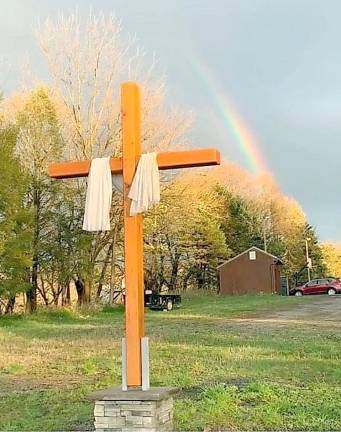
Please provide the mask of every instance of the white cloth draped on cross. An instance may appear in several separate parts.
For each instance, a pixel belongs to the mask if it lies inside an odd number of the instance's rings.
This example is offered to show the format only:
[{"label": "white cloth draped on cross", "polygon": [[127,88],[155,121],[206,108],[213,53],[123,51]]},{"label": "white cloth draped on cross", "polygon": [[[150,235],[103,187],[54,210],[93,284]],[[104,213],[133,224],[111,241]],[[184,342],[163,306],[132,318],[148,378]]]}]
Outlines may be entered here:
[{"label": "white cloth draped on cross", "polygon": [[83,224],[83,230],[90,231],[105,231],[110,230],[110,212],[112,197],[112,183],[110,166],[109,161],[109,157],[97,158],[92,160],[88,178],[87,192],[86,197],[85,210]]},{"label": "white cloth draped on cross", "polygon": [[[110,214],[113,183],[115,188],[119,190],[117,178],[112,179],[110,165],[110,157],[98,158],[92,160],[88,178],[88,182],[86,198],[85,211],[83,223],[83,230],[90,231],[106,231],[110,230]],[[131,216],[144,212],[160,201],[160,185],[159,172],[156,153],[149,153],[141,155],[132,184],[130,188],[128,196],[131,200],[130,215]]]}]

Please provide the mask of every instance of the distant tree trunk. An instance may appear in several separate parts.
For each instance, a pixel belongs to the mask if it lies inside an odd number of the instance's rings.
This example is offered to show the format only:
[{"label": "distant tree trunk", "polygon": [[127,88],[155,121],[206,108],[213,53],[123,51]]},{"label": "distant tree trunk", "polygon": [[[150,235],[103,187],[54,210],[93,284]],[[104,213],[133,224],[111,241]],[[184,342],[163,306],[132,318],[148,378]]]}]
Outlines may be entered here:
[{"label": "distant tree trunk", "polygon": [[77,303],[80,307],[80,305],[89,304],[91,300],[92,281],[88,280],[84,281],[81,279],[77,279],[75,283],[78,297],[78,299]]},{"label": "distant tree trunk", "polygon": [[44,280],[42,276],[42,274],[40,274],[40,286],[38,286],[38,291],[43,300],[45,304],[45,306],[49,306],[49,301],[47,292],[45,288],[45,284]]},{"label": "distant tree trunk", "polygon": [[37,307],[37,300],[38,278],[39,259],[38,252],[38,244],[40,232],[40,194],[37,185],[33,185],[33,206],[35,210],[35,222],[33,242],[32,272],[31,275],[31,287],[26,293],[26,313],[31,313],[35,311]]},{"label": "distant tree trunk", "polygon": [[71,305],[71,296],[70,283],[69,283],[66,289],[66,305]]},{"label": "distant tree trunk", "polygon": [[99,299],[102,291],[103,285],[104,280],[107,269],[109,262],[110,255],[112,255],[113,247],[114,247],[114,243],[112,241],[112,243],[107,250],[104,263],[102,268],[99,280],[99,282],[96,295],[96,299]]},{"label": "distant tree trunk", "polygon": [[16,299],[15,296],[11,296],[13,297],[10,297],[7,303],[5,310],[5,314],[7,314],[9,315],[13,313]]},{"label": "distant tree trunk", "polygon": [[58,307],[59,296],[62,291],[62,290],[58,285],[57,291],[53,291],[53,302],[56,307]]},{"label": "distant tree trunk", "polygon": [[171,255],[171,267],[172,265],[171,278],[169,284],[169,286],[171,290],[175,290],[177,286],[178,273],[179,269],[180,253],[177,252],[177,251],[173,254],[175,255]]},{"label": "distant tree trunk", "polygon": [[172,244],[170,240],[167,235],[166,243],[167,242],[168,249],[170,253],[171,267],[172,267],[170,280],[168,284],[168,288],[172,290],[176,289],[177,284],[178,272],[179,268],[180,254],[177,249],[177,247],[173,248]]},{"label": "distant tree trunk", "polygon": [[90,279],[88,280],[86,280],[84,284],[83,299],[82,304],[89,304],[91,300],[92,282]]},{"label": "distant tree trunk", "polygon": [[37,308],[37,297],[38,275],[38,261],[37,254],[34,254],[33,259],[32,267],[31,280],[31,286],[26,293],[26,307],[25,311],[29,314],[34,312]]},{"label": "distant tree trunk", "polygon": [[85,287],[83,282],[81,279],[77,279],[75,282],[76,289],[78,298],[77,303],[80,306],[84,304],[85,302]]},{"label": "distant tree trunk", "polygon": [[188,283],[190,279],[192,276],[192,271],[190,268],[189,270],[183,279],[183,291],[186,291],[188,287]]},{"label": "distant tree trunk", "polygon": [[196,266],[195,271],[196,276],[197,286],[199,290],[205,288],[206,278],[206,265],[202,263],[200,263],[200,264]]},{"label": "distant tree trunk", "polygon": [[62,300],[62,305],[65,306],[69,306],[71,303],[70,286],[70,281],[63,287]]},{"label": "distant tree trunk", "polygon": [[114,297],[115,277],[115,251],[116,249],[113,245],[111,258],[110,275],[110,287],[109,300],[109,304],[112,305],[114,301]]},{"label": "distant tree trunk", "polygon": [[165,283],[165,257],[161,252],[160,257],[160,262],[158,276],[157,292],[160,292],[162,288],[162,287]]},{"label": "distant tree trunk", "polygon": [[26,293],[26,304],[25,311],[27,314],[31,314],[32,313],[36,310],[37,306],[36,297],[36,292],[34,288],[32,286]]}]

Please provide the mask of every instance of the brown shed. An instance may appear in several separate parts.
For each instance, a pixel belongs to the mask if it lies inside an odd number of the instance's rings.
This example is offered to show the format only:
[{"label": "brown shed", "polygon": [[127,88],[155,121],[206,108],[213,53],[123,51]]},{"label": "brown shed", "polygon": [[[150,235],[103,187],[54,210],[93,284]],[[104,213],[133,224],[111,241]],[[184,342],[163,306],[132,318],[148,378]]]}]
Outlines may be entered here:
[{"label": "brown shed", "polygon": [[220,285],[220,294],[233,295],[252,293],[279,293],[280,287],[280,270],[282,263],[280,259],[275,256],[264,251],[256,247],[251,248],[218,266]]}]

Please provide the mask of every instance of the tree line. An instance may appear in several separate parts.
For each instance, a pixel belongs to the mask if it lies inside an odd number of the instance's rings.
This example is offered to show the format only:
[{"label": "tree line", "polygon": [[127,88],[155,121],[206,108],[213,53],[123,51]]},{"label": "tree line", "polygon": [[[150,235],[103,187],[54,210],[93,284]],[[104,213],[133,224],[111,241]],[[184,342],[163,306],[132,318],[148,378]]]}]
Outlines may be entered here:
[{"label": "tree line", "polygon": [[[143,52],[132,39],[124,35],[118,21],[111,17],[90,15],[84,24],[76,14],[56,19],[54,23],[48,20],[37,31],[37,40],[45,58],[51,79],[4,97],[1,104],[0,133],[1,158],[0,197],[0,313],[12,313],[18,299],[24,296],[26,312],[33,312],[39,305],[70,305],[71,290],[75,287],[79,304],[85,304],[108,293],[108,301],[113,301],[113,292],[120,287],[124,271],[122,223],[122,196],[113,190],[110,231],[103,233],[86,233],[81,230],[85,199],[86,179],[55,181],[48,178],[47,169],[50,162],[66,159],[90,159],[94,157],[121,154],[121,136],[118,86],[122,80],[135,79],[141,83],[143,96],[142,127],[142,142],[144,151],[186,148],[190,145],[188,135],[192,122],[192,116],[176,108],[169,108],[165,101],[165,81],[159,77],[157,64],[153,61],[146,69]],[[156,290],[217,289],[216,265],[252,246],[264,248],[284,261],[284,271],[292,278],[306,266],[305,245],[308,237],[314,276],[320,276],[331,270],[328,259],[332,254],[325,253],[298,203],[282,194],[270,174],[255,176],[226,161],[221,167],[162,175],[162,198],[160,204],[147,213],[144,221],[145,287]]]}]

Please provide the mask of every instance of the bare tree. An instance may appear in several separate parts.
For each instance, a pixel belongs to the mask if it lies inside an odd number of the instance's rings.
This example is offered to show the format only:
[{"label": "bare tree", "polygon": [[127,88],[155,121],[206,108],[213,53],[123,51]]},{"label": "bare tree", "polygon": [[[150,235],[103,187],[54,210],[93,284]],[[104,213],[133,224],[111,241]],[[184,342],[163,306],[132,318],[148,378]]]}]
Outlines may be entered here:
[{"label": "bare tree", "polygon": [[[119,100],[120,82],[130,80],[138,81],[142,89],[142,141],[144,150],[154,150],[183,147],[188,144],[186,134],[191,124],[192,116],[175,109],[164,109],[165,87],[163,78],[159,78],[157,65],[154,58],[150,61],[150,67],[146,67],[146,55],[136,42],[136,38],[123,34],[120,21],[113,16],[95,15],[91,13],[84,22],[75,13],[68,16],[60,15],[54,22],[49,19],[39,26],[36,33],[39,44],[45,57],[52,80],[52,88],[65,144],[64,157],[68,159],[79,159],[117,155],[121,154],[121,128]],[[102,284],[108,267],[108,257],[113,254],[113,238],[117,238],[117,226],[113,227],[115,234],[109,233],[92,236],[82,252],[86,266],[82,266],[87,275],[79,275],[84,282],[85,302],[89,301],[95,274],[100,274],[100,284]],[[74,183],[79,190],[80,197],[84,197],[85,183],[82,179]],[[122,227],[121,220],[115,217],[112,225],[119,224],[119,231]],[[97,262],[103,262],[102,270],[95,271]],[[115,252],[115,256],[122,255]]]},{"label": "bare tree", "polygon": [[176,110],[165,112],[163,107],[164,95],[164,80],[157,77],[157,69],[155,59],[153,59],[149,68],[145,67],[145,54],[138,46],[135,38],[123,35],[120,21],[113,16],[90,14],[84,23],[76,13],[66,17],[62,15],[54,22],[48,19],[37,30],[37,39],[44,55],[52,78],[53,86],[62,121],[67,149],[65,156],[69,158],[89,158],[120,153],[121,140],[119,99],[120,83],[125,80],[137,80],[141,84],[143,97],[142,130],[142,139],[147,149],[155,149],[164,148],[170,145],[177,147],[186,143],[185,135],[190,124],[190,117]]}]

